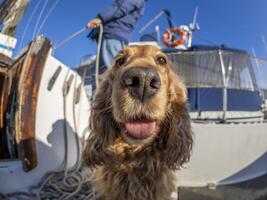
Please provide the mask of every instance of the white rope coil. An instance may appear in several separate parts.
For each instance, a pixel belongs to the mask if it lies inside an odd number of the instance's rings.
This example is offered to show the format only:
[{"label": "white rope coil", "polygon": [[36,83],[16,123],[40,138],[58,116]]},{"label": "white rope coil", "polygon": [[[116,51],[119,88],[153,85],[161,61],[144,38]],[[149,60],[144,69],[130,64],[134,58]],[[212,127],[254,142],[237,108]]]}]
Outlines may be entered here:
[{"label": "white rope coil", "polygon": [[[89,169],[84,165],[80,158],[80,155],[77,156],[77,161],[72,169],[68,170],[67,168],[68,162],[68,144],[67,129],[64,125],[65,150],[64,163],[64,169],[60,171],[46,173],[38,185],[34,186],[30,188],[29,192],[17,192],[6,194],[0,194],[0,200],[5,200],[9,199],[14,200],[67,200],[95,200],[95,195],[90,182],[91,178],[91,173]],[[96,85],[98,88],[99,82],[99,64],[100,50],[102,41],[103,31],[103,26],[101,23],[100,27],[100,31],[98,41],[97,55],[96,62]],[[67,120],[66,118],[66,114],[67,106],[66,108],[67,89],[67,80],[69,73],[68,71],[65,78],[62,89],[63,101],[63,110],[65,125]],[[80,145],[78,136],[77,135],[77,128],[75,111],[75,107],[73,104],[72,108],[74,124],[74,127],[76,135],[75,139],[77,146],[78,154],[82,153],[83,145]],[[82,28],[82,29],[72,35],[63,41],[53,49],[55,50],[71,40],[86,30],[86,28]],[[82,78],[82,84],[84,84],[85,79],[86,69]],[[75,89],[77,81],[75,77]],[[75,104],[75,101],[72,102]]]},{"label": "white rope coil", "polygon": [[[66,128],[67,118],[67,109],[66,100],[68,93],[67,89],[68,87],[67,82],[69,75],[69,70],[64,79],[62,90],[63,100],[63,112],[65,124],[63,129],[64,133],[65,149],[64,163],[63,170],[52,172],[46,173],[38,185],[30,187],[29,192],[17,192],[6,194],[0,194],[0,200],[65,200],[95,200],[95,196],[90,182],[91,178],[91,173],[90,171],[81,160],[79,155],[77,155],[77,161],[72,169],[67,169],[68,163],[68,155],[69,151],[68,146],[68,129]],[[77,153],[81,154],[82,150],[84,146],[80,144],[79,139],[77,134],[77,130],[75,110],[75,106],[73,104],[72,108],[74,124],[75,134],[75,139],[77,147]],[[75,77],[75,84],[74,88],[76,88],[77,81]],[[75,100],[71,103],[75,104]],[[84,132],[88,131],[88,127],[85,131]],[[84,83],[84,80],[81,81]]]},{"label": "white rope coil", "polygon": [[65,171],[47,173],[37,186],[31,188],[29,192],[17,192],[6,194],[0,194],[0,200],[58,200],[62,199],[67,200],[94,200],[95,196],[90,182],[89,181],[91,178],[91,174],[89,170],[85,165],[81,165],[79,169],[68,172],[68,176],[64,177]]}]

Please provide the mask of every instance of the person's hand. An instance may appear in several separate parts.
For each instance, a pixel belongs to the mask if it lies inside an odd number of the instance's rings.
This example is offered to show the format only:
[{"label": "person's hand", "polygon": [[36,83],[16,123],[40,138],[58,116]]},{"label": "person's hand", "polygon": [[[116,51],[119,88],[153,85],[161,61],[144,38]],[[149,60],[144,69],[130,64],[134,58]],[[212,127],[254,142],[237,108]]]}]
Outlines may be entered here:
[{"label": "person's hand", "polygon": [[87,28],[92,29],[98,27],[99,27],[102,22],[99,18],[94,18],[96,19],[92,19],[92,20],[88,22],[87,27]]}]

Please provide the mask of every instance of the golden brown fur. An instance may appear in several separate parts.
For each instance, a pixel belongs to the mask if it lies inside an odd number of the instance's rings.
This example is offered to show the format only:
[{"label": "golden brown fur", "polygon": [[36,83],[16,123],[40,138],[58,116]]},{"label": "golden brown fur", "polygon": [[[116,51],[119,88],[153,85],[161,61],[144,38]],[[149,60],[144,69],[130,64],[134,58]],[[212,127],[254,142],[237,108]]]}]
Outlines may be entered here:
[{"label": "golden brown fur", "polygon": [[[188,161],[192,146],[192,136],[189,116],[187,109],[187,103],[186,90],[184,85],[173,71],[172,66],[165,55],[158,48],[151,46],[131,46],[126,48],[116,57],[112,68],[105,73],[104,79],[96,93],[92,108],[91,119],[91,133],[88,139],[84,155],[84,159],[86,163],[93,171],[93,184],[100,200],[170,200],[171,191],[175,191],[173,170],[179,168],[184,162]],[[140,101],[132,96],[129,91],[120,85],[121,80],[124,73],[131,68],[139,68],[150,68],[159,74],[161,84],[156,94],[144,101]],[[141,118],[152,119],[156,121],[157,126],[156,131],[151,137],[143,140],[137,140],[125,135],[124,124],[128,121]]]}]

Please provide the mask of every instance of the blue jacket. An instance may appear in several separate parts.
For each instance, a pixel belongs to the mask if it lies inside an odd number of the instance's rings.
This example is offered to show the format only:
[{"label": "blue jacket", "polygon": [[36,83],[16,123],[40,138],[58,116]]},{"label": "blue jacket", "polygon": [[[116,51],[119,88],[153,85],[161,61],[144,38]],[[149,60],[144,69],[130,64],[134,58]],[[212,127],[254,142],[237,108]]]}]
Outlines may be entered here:
[{"label": "blue jacket", "polygon": [[[127,43],[128,43],[130,39],[130,35],[133,30],[136,23],[139,18],[139,17],[143,15],[145,6],[145,1],[147,0],[115,0],[115,2],[109,7],[102,12],[97,15],[97,17],[101,19],[102,22],[104,27],[104,31],[103,35],[105,38],[121,40]],[[90,32],[89,37],[92,39],[98,39],[99,29],[94,29]]]}]

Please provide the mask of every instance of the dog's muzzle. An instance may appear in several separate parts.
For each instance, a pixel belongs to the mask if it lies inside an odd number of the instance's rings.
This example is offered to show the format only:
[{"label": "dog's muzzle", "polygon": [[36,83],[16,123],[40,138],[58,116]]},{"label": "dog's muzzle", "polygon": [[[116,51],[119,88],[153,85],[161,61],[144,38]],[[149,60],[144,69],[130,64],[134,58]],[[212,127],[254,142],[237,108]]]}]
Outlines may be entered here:
[{"label": "dog's muzzle", "polygon": [[158,72],[150,68],[146,67],[132,67],[124,72],[122,75],[121,82],[121,86],[127,88],[129,92],[133,97],[138,99],[143,102],[147,99],[151,98],[153,96],[157,93],[161,86],[161,81],[160,76]]}]

